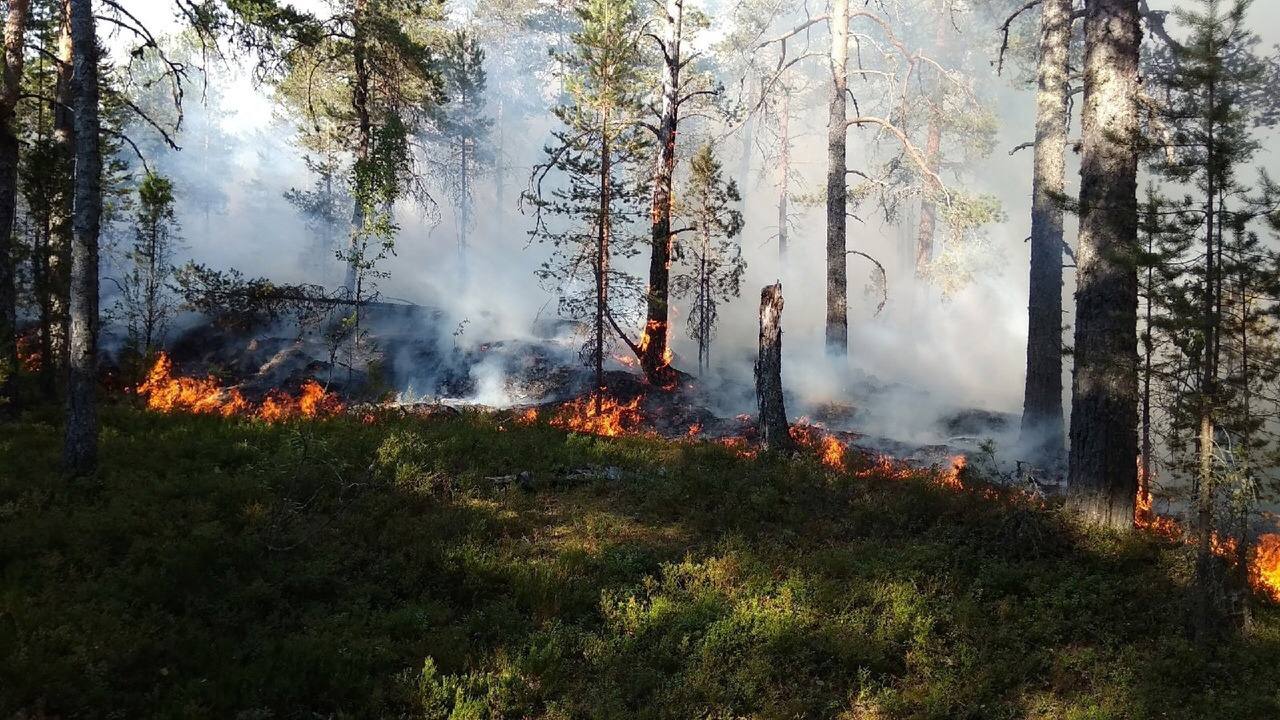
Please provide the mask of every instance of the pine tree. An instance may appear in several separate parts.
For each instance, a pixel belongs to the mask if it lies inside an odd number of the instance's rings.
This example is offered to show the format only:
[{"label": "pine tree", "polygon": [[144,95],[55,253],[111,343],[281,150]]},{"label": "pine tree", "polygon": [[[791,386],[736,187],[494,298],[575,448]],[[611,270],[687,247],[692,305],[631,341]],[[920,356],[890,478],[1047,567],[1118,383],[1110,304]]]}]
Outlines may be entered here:
[{"label": "pine tree", "polygon": [[[1251,212],[1246,188],[1239,179],[1240,170],[1250,162],[1260,146],[1251,131],[1258,108],[1253,101],[1268,72],[1266,64],[1253,53],[1258,39],[1244,26],[1250,0],[1234,0],[1224,9],[1222,0],[1200,0],[1198,10],[1180,9],[1176,15],[1189,32],[1186,41],[1171,46],[1155,74],[1162,102],[1161,117],[1171,136],[1155,168],[1168,181],[1190,188],[1179,210],[1183,224],[1201,238],[1188,275],[1197,301],[1195,313],[1183,316],[1186,341],[1181,347],[1188,367],[1193,369],[1191,399],[1195,412],[1196,439],[1195,499],[1198,552],[1197,573],[1201,595],[1199,610],[1200,629],[1205,630],[1213,615],[1211,577],[1215,574],[1211,549],[1221,467],[1219,447],[1225,438],[1223,420],[1233,389],[1225,382],[1226,352],[1231,336],[1224,310],[1232,271],[1225,248],[1229,227],[1239,227],[1241,252],[1249,240],[1243,228]],[[1242,309],[1245,326],[1251,313],[1248,301]],[[1243,287],[1246,298],[1257,290]]]},{"label": "pine tree", "polygon": [[148,355],[156,351],[162,342],[169,323],[176,311],[176,302],[168,283],[174,272],[173,255],[179,241],[173,183],[165,177],[148,172],[137,187],[138,202],[135,219],[134,241],[126,254],[127,270],[119,283],[122,295],[117,308],[125,322],[130,346],[140,355]]},{"label": "pine tree", "polygon": [[[553,247],[553,256],[538,270],[538,277],[558,290],[562,315],[586,322],[587,339],[583,354],[593,368],[596,388],[596,411],[600,411],[604,391],[603,366],[611,326],[638,356],[641,350],[624,337],[614,316],[636,298],[637,279],[620,269],[614,260],[637,254],[635,224],[645,216],[643,167],[649,148],[638,121],[643,110],[643,64],[639,43],[641,25],[632,0],[589,0],[576,9],[580,28],[572,35],[573,49],[560,59],[567,72],[565,102],[552,111],[563,127],[553,132],[553,142],[546,147],[546,161],[534,169],[530,188],[523,197],[536,216],[530,236]],[[562,183],[545,189],[545,179],[554,171]]]},{"label": "pine tree", "polygon": [[674,278],[675,294],[692,300],[687,322],[689,335],[698,345],[699,368],[705,370],[710,366],[710,352],[720,304],[740,295],[742,279],[746,266],[738,239],[743,224],[742,213],[736,208],[741,201],[735,181],[724,179],[722,169],[709,144],[704,144],[693,158],[683,209],[696,240],[683,244],[682,267],[687,268]]},{"label": "pine tree", "polygon": [[488,117],[485,98],[487,75],[484,66],[485,54],[476,37],[463,29],[451,34],[445,41],[440,64],[444,99],[436,114],[435,130],[438,134],[437,142],[444,158],[437,160],[457,213],[459,269],[465,283],[467,268],[468,230],[473,218],[472,201],[477,177],[493,165],[493,155],[488,145],[493,120]]}]

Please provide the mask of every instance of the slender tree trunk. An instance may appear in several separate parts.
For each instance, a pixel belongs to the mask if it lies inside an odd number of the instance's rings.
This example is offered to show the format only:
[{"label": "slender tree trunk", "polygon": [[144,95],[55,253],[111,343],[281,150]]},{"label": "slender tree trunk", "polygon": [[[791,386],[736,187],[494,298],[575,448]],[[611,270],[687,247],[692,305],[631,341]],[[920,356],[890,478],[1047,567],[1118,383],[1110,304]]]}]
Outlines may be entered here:
[{"label": "slender tree trunk", "polygon": [[790,114],[791,90],[784,87],[782,91],[781,106],[779,113],[779,148],[778,169],[779,173],[778,188],[778,249],[780,266],[785,267],[788,248],[789,232],[788,222],[789,212],[789,189],[791,182],[791,157]]},{"label": "slender tree trunk", "polygon": [[1046,0],[1042,10],[1037,83],[1036,135],[1034,154],[1027,362],[1020,444],[1035,462],[1058,467],[1064,454],[1064,426],[1062,382],[1062,260],[1064,243],[1062,195],[1065,189],[1065,158],[1068,118],[1068,67],[1072,25],[1072,0]]},{"label": "slender tree trunk", "polygon": [[676,159],[676,144],[678,127],[683,9],[683,0],[666,0],[665,15],[664,61],[662,87],[662,107],[658,130],[658,152],[655,163],[651,208],[651,256],[646,321],[641,347],[643,351],[639,360],[649,380],[658,385],[669,385],[674,380],[668,363],[670,273],[674,237],[671,231],[672,199],[672,185]]},{"label": "slender tree trunk", "polygon": [[[1151,383],[1153,372],[1154,339],[1152,325],[1153,313],[1154,267],[1149,265],[1146,271],[1146,288],[1144,330],[1142,339],[1143,349],[1141,429],[1141,446],[1140,451],[1141,463],[1138,481],[1138,494],[1144,507],[1152,507],[1151,484],[1152,465],[1151,460],[1152,447],[1151,436]],[[1153,257],[1154,240],[1148,240],[1147,252],[1149,257]]]},{"label": "slender tree trunk", "polygon": [[69,0],[63,0],[61,24],[57,52],[57,76],[56,99],[52,108],[54,141],[57,163],[55,175],[62,184],[51,207],[50,229],[48,253],[48,305],[50,314],[49,353],[43,365],[47,369],[46,382],[54,386],[64,377],[68,362],[69,332],[70,257],[72,241],[72,222],[73,173],[75,145],[72,88],[73,57],[69,20],[70,16]]},{"label": "slender tree trunk", "polygon": [[368,0],[356,0],[353,16],[353,34],[352,49],[355,78],[352,99],[357,122],[357,134],[355,152],[355,195],[353,206],[346,275],[344,287],[350,295],[357,286],[356,274],[362,271],[358,268],[362,234],[366,220],[366,203],[370,201],[368,171],[372,140],[372,124],[369,105],[369,87],[370,79],[366,55],[367,49],[364,23]]},{"label": "slender tree trunk", "polygon": [[827,196],[826,201],[827,227],[826,266],[826,320],[825,331],[826,349],[829,356],[843,358],[847,356],[848,348],[846,228],[847,224],[847,94],[848,82],[847,67],[849,31],[849,0],[831,0],[830,31],[831,35],[830,66],[832,77],[832,89],[829,103]]},{"label": "slender tree trunk", "polygon": [[781,377],[782,330],[781,325],[783,302],[781,283],[763,287],[760,308],[759,354],[755,369],[756,387],[759,415],[759,429],[763,446],[769,450],[789,451],[792,446],[785,409]]},{"label": "slender tree trunk", "polygon": [[[926,277],[933,258],[937,223],[937,203],[931,193],[939,189],[931,177],[938,177],[941,166],[941,151],[945,119],[943,115],[946,92],[945,78],[939,76],[934,90],[935,96],[928,101],[930,108],[924,152],[925,164],[931,174],[930,178],[926,179],[924,192],[922,196],[915,254],[915,277],[920,280]],[[935,24],[935,48],[940,56],[945,55],[949,42],[949,23],[942,21]]]},{"label": "slender tree trunk", "polygon": [[461,181],[459,217],[459,243],[458,247],[459,259],[459,273],[464,285],[467,283],[468,241],[468,227],[470,218],[469,187],[469,170],[467,141],[463,139],[461,145]]},{"label": "slender tree trunk", "polygon": [[16,309],[16,259],[13,245],[16,205],[19,144],[14,114],[21,90],[21,80],[23,69],[23,46],[30,0],[9,0],[4,33],[4,53],[3,86],[0,90],[0,416],[11,414],[17,410],[18,397],[16,377],[18,370]]},{"label": "slender tree trunk", "polygon": [[608,308],[608,283],[611,219],[611,165],[610,120],[607,111],[602,119],[601,146],[601,160],[599,184],[600,199],[595,267],[596,295],[596,306],[594,324],[594,348],[593,359],[596,389],[595,398],[595,411],[598,415],[603,409],[603,397],[606,391],[603,372],[606,327]]},{"label": "slender tree trunk", "polygon": [[98,422],[96,402],[99,283],[99,234],[102,208],[98,70],[98,48],[91,0],[70,0],[70,24],[73,49],[73,100],[75,143],[73,238],[71,253],[71,271],[68,398],[65,434],[64,461],[69,473],[83,475],[96,471]]},{"label": "slender tree trunk", "polygon": [[[933,181],[927,181],[928,188],[921,202],[915,257],[915,276],[919,279],[926,277],[934,254],[934,244],[937,221],[937,209],[936,202],[928,193],[933,187]],[[942,120],[935,111],[929,122],[924,152],[926,165],[934,176],[938,174],[940,167],[942,135]]]},{"label": "slender tree trunk", "polygon": [[1136,490],[1137,419],[1137,277],[1134,263],[1137,246],[1137,95],[1139,88],[1138,61],[1141,32],[1137,0],[1088,0],[1086,7],[1086,33],[1080,233],[1077,277],[1075,347],[1068,504],[1088,523],[1120,529],[1132,528]]},{"label": "slender tree trunk", "polygon": [[[1201,367],[1200,394],[1198,401],[1199,417],[1197,491],[1197,583],[1199,594],[1198,632],[1205,633],[1211,627],[1215,614],[1213,604],[1214,573],[1212,548],[1215,482],[1214,460],[1219,342],[1219,319],[1217,311],[1221,295],[1220,259],[1221,243],[1216,231],[1218,191],[1218,165],[1215,118],[1206,121],[1207,151],[1205,179],[1205,276],[1202,288],[1202,330],[1204,342]],[[1216,109],[1215,84],[1209,82],[1207,102],[1212,115]]]}]

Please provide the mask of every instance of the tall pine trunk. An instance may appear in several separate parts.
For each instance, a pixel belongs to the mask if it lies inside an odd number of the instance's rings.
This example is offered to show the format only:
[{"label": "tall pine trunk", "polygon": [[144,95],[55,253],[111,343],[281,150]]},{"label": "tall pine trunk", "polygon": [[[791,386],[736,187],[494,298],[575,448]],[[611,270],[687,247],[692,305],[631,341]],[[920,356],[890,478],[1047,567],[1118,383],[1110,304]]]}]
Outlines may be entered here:
[{"label": "tall pine trunk", "polygon": [[1135,264],[1137,245],[1137,201],[1136,194],[1140,26],[1137,0],[1087,0],[1085,24],[1086,38],[1080,233],[1077,274],[1075,352],[1069,462],[1069,505],[1091,524],[1121,529],[1133,527],[1137,464],[1137,277]]},{"label": "tall pine trunk", "polygon": [[832,75],[832,85],[829,103],[828,136],[828,163],[826,209],[826,313],[825,336],[827,354],[836,358],[845,358],[848,352],[847,275],[846,229],[847,223],[847,98],[848,76],[847,70],[849,29],[849,0],[832,0],[830,21],[831,45],[829,62]]},{"label": "tall pine trunk", "polygon": [[10,0],[4,31],[4,53],[3,86],[0,90],[0,415],[11,414],[17,410],[18,396],[17,376],[18,369],[16,308],[16,256],[13,242],[16,207],[19,142],[15,125],[15,108],[20,95],[23,66],[23,45],[30,0]]},{"label": "tall pine trunk", "polygon": [[1064,425],[1062,387],[1062,261],[1064,241],[1062,196],[1065,189],[1065,153],[1067,144],[1069,51],[1072,32],[1072,0],[1045,0],[1042,11],[1037,80],[1029,298],[1027,361],[1020,443],[1036,463],[1058,466],[1064,454]]},{"label": "tall pine trunk", "polygon": [[662,82],[662,106],[657,135],[658,152],[656,157],[651,202],[651,250],[646,320],[642,341],[640,363],[650,381],[660,385],[669,385],[672,379],[668,362],[670,273],[674,237],[671,230],[673,176],[676,162],[676,145],[679,120],[679,103],[683,9],[683,0],[667,0],[665,10],[664,60]]},{"label": "tall pine trunk", "polygon": [[65,375],[68,362],[69,335],[70,256],[72,241],[72,212],[74,151],[74,119],[72,109],[72,79],[73,65],[69,0],[61,2],[61,24],[57,46],[55,99],[51,104],[55,165],[54,176],[62,186],[51,201],[45,262],[45,286],[41,304],[46,316],[43,326],[42,351],[42,389],[47,398],[53,398]]},{"label": "tall pine trunk", "polygon": [[[930,263],[933,258],[937,219],[937,203],[927,192],[934,189],[934,182],[929,179],[926,194],[922,197],[915,256],[915,278],[923,278],[927,276]],[[938,175],[940,167],[942,135],[942,119],[936,112],[930,116],[924,152],[926,165],[934,176]]]},{"label": "tall pine trunk", "polygon": [[611,173],[610,119],[607,110],[602,118],[601,135],[601,160],[599,182],[599,214],[597,226],[597,244],[595,257],[596,309],[595,307],[593,361],[596,391],[594,395],[595,413],[602,413],[605,388],[603,371],[606,325],[608,318],[608,284],[611,220]]},{"label": "tall pine trunk", "polygon": [[[354,151],[355,169],[355,196],[353,205],[346,274],[344,289],[350,294],[356,293],[361,237],[366,221],[366,203],[371,201],[369,184],[371,180],[368,166],[372,142],[372,127],[369,91],[370,78],[367,57],[365,18],[368,0],[356,0],[353,16],[352,56],[355,76],[352,97],[352,106],[357,120],[357,137]],[[356,304],[353,311],[358,315],[360,307]],[[361,299],[357,296],[352,296],[356,301]]]},{"label": "tall pine trunk", "polygon": [[70,0],[70,26],[73,62],[72,86],[75,144],[75,166],[73,204],[73,233],[70,274],[69,374],[64,459],[67,470],[76,476],[96,471],[98,422],[96,402],[97,350],[99,315],[99,234],[102,208],[98,70],[98,50],[92,0]]}]

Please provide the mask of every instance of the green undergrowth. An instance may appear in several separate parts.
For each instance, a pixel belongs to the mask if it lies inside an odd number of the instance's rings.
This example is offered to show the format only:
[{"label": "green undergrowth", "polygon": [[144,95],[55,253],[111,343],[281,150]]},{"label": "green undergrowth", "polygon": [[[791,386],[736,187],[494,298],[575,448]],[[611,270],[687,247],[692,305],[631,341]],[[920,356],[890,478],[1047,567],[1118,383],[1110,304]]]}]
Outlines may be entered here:
[{"label": "green undergrowth", "polygon": [[1050,506],[945,489],[928,479],[858,478],[825,470],[815,459],[743,458],[716,444],[588,437],[484,413],[434,420],[388,417],[369,425],[353,418],[269,425],[249,420],[157,415],[119,404],[103,411],[102,470],[94,480],[67,481],[57,469],[60,434],[56,409],[35,409],[0,434],[0,717],[335,718],[1248,718],[1280,718],[1280,614],[1259,607],[1253,633],[1203,645],[1184,640],[1185,561],[1182,550],[1150,538],[1083,533]]}]

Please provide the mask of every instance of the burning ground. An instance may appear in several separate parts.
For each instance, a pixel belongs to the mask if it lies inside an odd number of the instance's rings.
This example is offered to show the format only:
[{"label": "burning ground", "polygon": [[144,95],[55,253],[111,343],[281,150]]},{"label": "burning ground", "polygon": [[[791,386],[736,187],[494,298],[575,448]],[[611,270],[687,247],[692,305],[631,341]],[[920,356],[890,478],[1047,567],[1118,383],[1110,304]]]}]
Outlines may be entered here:
[{"label": "burning ground", "polygon": [[[261,334],[244,337],[219,333],[206,326],[196,326],[175,344],[175,352],[188,356],[187,366],[222,368],[222,376],[181,373],[168,353],[157,356],[134,391],[151,411],[249,418],[270,422],[352,415],[371,425],[390,417],[454,417],[463,409],[492,411],[509,424],[527,426],[542,423],[571,432],[603,437],[633,436],[717,444],[748,460],[758,457],[756,419],[750,414],[722,415],[725,397],[741,396],[747,391],[720,378],[715,386],[674,370],[671,384],[656,388],[631,369],[632,362],[619,356],[619,369],[607,372],[605,389],[591,389],[571,350],[572,340],[552,332],[526,340],[459,344],[456,331],[448,344],[423,331],[424,321],[439,323],[440,315],[416,306],[382,306],[369,322],[378,332],[378,362],[387,387],[410,388],[399,392],[378,388],[372,378],[343,371],[331,352],[326,362],[317,337]],[[855,426],[876,421],[854,405],[794,402],[813,412],[791,423],[790,436],[799,452],[815,458],[829,470],[858,477],[904,478],[923,473],[951,490],[976,491],[994,497],[1009,490],[1045,503],[1060,494],[1060,479],[1018,462],[1011,469],[982,447],[981,439],[1006,434],[1012,424],[1007,416],[971,408],[955,409],[935,419],[929,436],[946,442],[906,442],[856,431]],[[1215,540],[1214,551],[1228,566],[1246,562],[1250,586],[1260,598],[1280,602],[1280,533],[1258,530],[1253,549],[1242,558],[1233,539]],[[1155,512],[1155,499],[1140,489],[1135,525],[1175,543],[1190,539],[1179,520]],[[864,381],[854,392],[868,400],[892,391]],[[968,456],[980,456],[982,463],[971,464]],[[414,395],[414,383],[426,392]]]},{"label": "burning ground", "polygon": [[926,470],[847,449],[837,457],[829,434],[805,425],[798,433],[806,449],[793,458],[749,453],[745,443],[666,439],[632,428],[610,438],[571,429],[553,415],[460,408],[432,413],[393,406],[266,420],[252,393],[236,414],[148,411],[142,398],[120,396],[104,410],[103,469],[93,487],[66,480],[59,471],[56,408],[31,411],[0,442],[0,630],[0,712],[35,717],[100,716],[103,696],[121,716],[250,717],[346,714],[353,717],[800,717],[889,718],[993,717],[1260,718],[1279,714],[1280,611],[1261,605],[1252,635],[1224,640],[1207,653],[1180,639],[1187,549],[1153,532],[1122,538],[1081,532],[1043,499],[986,484],[953,466]]}]

